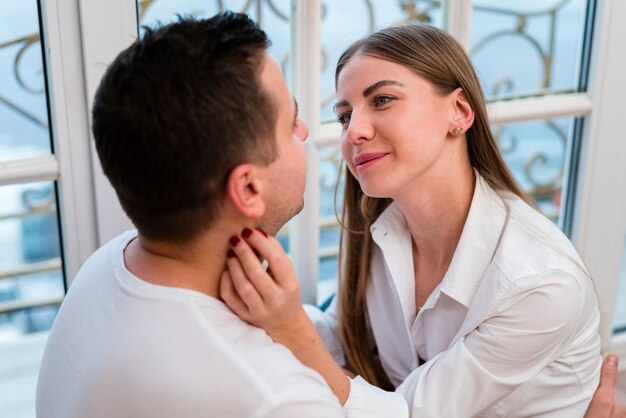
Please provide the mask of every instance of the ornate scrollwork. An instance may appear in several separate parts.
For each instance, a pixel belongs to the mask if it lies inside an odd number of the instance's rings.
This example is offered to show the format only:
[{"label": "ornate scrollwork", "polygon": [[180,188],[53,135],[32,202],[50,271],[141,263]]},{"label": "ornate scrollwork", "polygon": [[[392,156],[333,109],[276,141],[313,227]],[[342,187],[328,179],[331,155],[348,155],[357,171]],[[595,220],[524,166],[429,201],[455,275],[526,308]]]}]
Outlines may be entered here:
[{"label": "ornate scrollwork", "polygon": [[[40,38],[39,33],[34,33],[23,36],[0,43],[0,50],[18,45],[19,46],[12,65],[12,72],[18,86],[28,93],[35,94],[45,94],[45,87],[39,87],[31,85],[27,82],[21,66],[23,60],[27,52],[32,48],[41,48],[40,43]],[[41,119],[27,108],[21,106],[4,94],[0,93],[0,103],[31,122],[35,125],[47,130],[48,126],[47,121]],[[43,76],[43,71],[41,70],[37,73]]]},{"label": "ornate scrollwork", "polygon": [[[290,21],[289,13],[281,10],[274,0],[246,0],[245,2],[237,11],[241,13],[251,13],[253,4],[256,5],[256,21],[263,29],[265,21],[265,15],[263,9],[263,5],[267,5],[271,13],[280,20],[286,23]],[[147,12],[158,0],[138,0],[139,10],[139,21],[143,22]],[[278,60],[283,71],[285,73],[291,58],[291,54],[287,51]],[[228,3],[223,0],[215,0],[215,12],[220,13],[228,9]],[[194,15],[200,12],[200,11],[188,13]]]},{"label": "ornate scrollwork", "polygon": [[[476,42],[470,51],[472,56],[485,49],[494,41],[509,37],[521,40],[529,45],[539,58],[541,65],[540,83],[537,87],[539,91],[549,90],[552,86],[552,76],[555,52],[555,46],[558,12],[566,6],[572,0],[561,0],[556,2],[550,7],[544,7],[538,10],[522,12],[499,7],[475,6],[476,10],[496,15],[506,15],[515,17],[514,28],[498,30],[485,36]],[[550,158],[542,149],[530,154],[524,164],[524,171],[520,173],[530,185],[528,192],[536,201],[546,203],[551,206],[558,206],[560,198],[564,168],[564,161],[550,179],[541,179],[538,173],[544,170]],[[494,134],[504,156],[512,154],[518,147],[519,138],[514,134],[509,133],[508,138],[505,134],[511,130],[510,126],[494,127]],[[498,98],[515,98],[515,81],[509,76],[505,76],[494,83],[491,100]],[[531,33],[528,24],[530,18],[539,18],[547,16],[549,23],[548,39],[544,47],[535,33]],[[556,136],[561,146],[564,156],[567,145],[567,134],[564,129],[552,120],[542,121]],[[558,217],[558,210],[552,210],[548,215],[553,218]]]}]

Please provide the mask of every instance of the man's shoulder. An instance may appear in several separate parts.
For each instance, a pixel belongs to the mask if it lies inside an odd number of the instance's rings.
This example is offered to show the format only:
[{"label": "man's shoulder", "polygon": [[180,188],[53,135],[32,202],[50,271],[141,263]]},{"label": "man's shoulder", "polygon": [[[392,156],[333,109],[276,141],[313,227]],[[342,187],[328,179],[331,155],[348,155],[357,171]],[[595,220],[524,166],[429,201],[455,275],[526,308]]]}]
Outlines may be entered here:
[{"label": "man's shoulder", "polygon": [[[202,304],[198,312],[203,318],[196,322],[190,318],[187,327],[181,324],[178,334],[172,336],[175,341],[163,342],[162,346],[145,355],[142,365],[132,371],[135,376],[143,374],[142,380],[146,390],[141,397],[150,400],[155,384],[165,390],[171,386],[171,382],[185,382],[174,390],[168,389],[173,401],[182,403],[201,398],[205,408],[223,413],[217,416],[237,416],[243,411],[271,409],[280,405],[303,401],[336,402],[326,384],[317,373],[301,364],[287,348],[272,341],[264,331],[242,321],[236,316],[214,306]],[[170,328],[165,334],[177,332]],[[160,370],[158,375],[153,375],[153,370]],[[168,337],[164,334],[159,341]]]},{"label": "man's shoulder", "polygon": [[93,276],[100,276],[104,274],[111,275],[116,265],[123,262],[123,249],[137,234],[136,230],[129,230],[113,238],[93,252],[82,265],[72,281],[71,290],[74,285],[82,282]]},{"label": "man's shoulder", "polygon": [[[314,404],[320,402],[331,405],[336,401],[323,380],[317,373],[301,364],[287,348],[272,341],[264,331],[242,321],[219,302],[189,293],[187,299],[153,300],[129,304],[122,302],[101,303],[100,309],[92,310],[93,303],[82,305],[81,315],[73,315],[54,334],[49,342],[40,386],[43,405],[87,402],[90,411],[98,411],[106,405],[121,405],[132,410],[140,405],[162,405],[163,412],[172,405],[187,405],[180,410],[191,416],[198,410],[222,411],[216,416],[243,416],[252,411],[270,409],[284,405]],[[59,389],[67,400],[51,399],[45,394],[60,381],[69,382]],[[137,416],[146,415],[144,410],[137,410]]]}]

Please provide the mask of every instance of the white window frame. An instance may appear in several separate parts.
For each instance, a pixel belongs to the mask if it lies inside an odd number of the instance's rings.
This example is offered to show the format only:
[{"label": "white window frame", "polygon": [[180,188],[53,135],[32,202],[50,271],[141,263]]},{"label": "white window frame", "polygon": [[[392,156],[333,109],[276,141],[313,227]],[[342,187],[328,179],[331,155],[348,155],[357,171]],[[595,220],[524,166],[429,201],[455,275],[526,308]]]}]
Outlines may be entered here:
[{"label": "white window frame", "polygon": [[[80,35],[81,33],[86,98],[90,109],[100,80],[108,66],[121,51],[129,46],[136,38],[138,34],[137,21],[137,8],[135,0],[77,0],[80,7]],[[93,179],[93,185],[96,214],[96,233],[98,246],[102,245],[120,233],[132,228],[132,224],[123,211],[116,195],[108,180],[104,175],[98,160],[91,131],[89,129],[88,136],[92,159],[91,172]],[[115,30],[111,30],[113,21]],[[91,123],[91,111],[88,116]]]},{"label": "white window frame", "polygon": [[623,101],[626,94],[623,77],[626,72],[626,56],[623,52],[623,41],[626,37],[626,27],[623,23],[626,18],[626,2],[619,0],[599,0],[597,4],[595,28],[588,93],[593,107],[587,117],[583,137],[573,234],[573,241],[586,261],[594,277],[599,297],[601,314],[601,331],[604,352],[616,352],[620,357],[622,371],[626,366],[626,333],[613,335],[613,322],[623,254],[626,228],[626,137],[624,131]]},{"label": "white window frame", "polygon": [[88,127],[85,98],[83,94],[83,75],[81,57],[81,46],[78,28],[78,3],[70,1],[41,0],[41,34],[46,72],[52,141],[54,153],[40,157],[11,161],[0,164],[0,185],[17,184],[38,181],[57,181],[58,193],[57,205],[59,213],[63,252],[63,266],[66,277],[73,277],[83,262],[96,248],[95,231],[94,227],[96,218],[93,203],[90,171],[91,165],[88,144],[85,140]]}]

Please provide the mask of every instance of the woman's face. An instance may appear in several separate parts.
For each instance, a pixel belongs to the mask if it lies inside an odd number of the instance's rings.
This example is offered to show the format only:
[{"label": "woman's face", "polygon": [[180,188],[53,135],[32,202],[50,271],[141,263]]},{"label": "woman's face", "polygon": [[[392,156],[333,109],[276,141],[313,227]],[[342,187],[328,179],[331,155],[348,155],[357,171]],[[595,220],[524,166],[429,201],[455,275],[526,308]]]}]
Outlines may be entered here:
[{"label": "woman's face", "polygon": [[445,95],[438,94],[430,83],[404,66],[381,59],[357,54],[345,65],[338,78],[336,112],[338,119],[342,126],[341,144],[343,156],[351,172],[359,182],[365,194],[374,197],[394,197],[408,186],[417,186],[445,174],[445,170],[450,168],[450,161],[446,161],[446,148],[449,142],[459,138],[449,134],[455,126],[455,94]]}]

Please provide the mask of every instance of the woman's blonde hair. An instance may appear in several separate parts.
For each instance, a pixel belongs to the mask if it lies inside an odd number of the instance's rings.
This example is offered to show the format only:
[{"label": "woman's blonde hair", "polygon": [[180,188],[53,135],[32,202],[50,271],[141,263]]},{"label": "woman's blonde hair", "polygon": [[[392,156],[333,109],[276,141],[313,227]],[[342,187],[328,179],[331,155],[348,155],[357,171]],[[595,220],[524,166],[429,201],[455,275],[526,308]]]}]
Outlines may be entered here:
[{"label": "woman's blonde hair", "polygon": [[[367,55],[404,66],[429,82],[439,94],[446,95],[461,87],[475,115],[474,122],[466,132],[467,144],[470,163],[492,188],[508,190],[533,206],[532,201],[516,182],[504,162],[489,126],[485,101],[479,81],[469,57],[454,38],[442,30],[426,25],[408,25],[382,29],[352,44],[340,57],[336,67],[335,80],[336,84],[342,69],[356,55]],[[340,314],[341,337],[349,367],[371,383],[387,390],[394,390],[370,344],[371,339],[366,323],[366,288],[373,243],[369,227],[390,203],[392,199],[367,197],[362,191],[358,182],[349,170],[345,170],[344,203],[340,222],[342,226],[341,237],[338,307]]]}]

